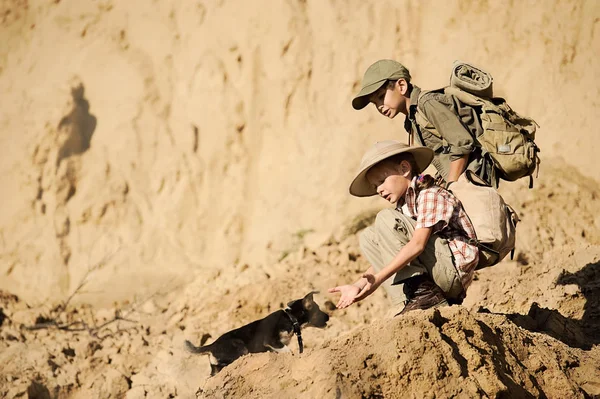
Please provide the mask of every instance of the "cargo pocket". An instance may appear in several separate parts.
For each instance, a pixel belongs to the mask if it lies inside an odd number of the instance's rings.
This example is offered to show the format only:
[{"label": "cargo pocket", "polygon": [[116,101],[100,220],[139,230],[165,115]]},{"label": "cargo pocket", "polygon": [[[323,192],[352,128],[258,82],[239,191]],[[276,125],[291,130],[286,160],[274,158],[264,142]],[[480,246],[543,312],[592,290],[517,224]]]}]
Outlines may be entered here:
[{"label": "cargo pocket", "polygon": [[405,224],[401,219],[397,218],[396,219],[395,218],[396,222],[394,229],[398,232],[402,233],[403,234],[407,237],[409,237],[409,233],[407,228]]}]

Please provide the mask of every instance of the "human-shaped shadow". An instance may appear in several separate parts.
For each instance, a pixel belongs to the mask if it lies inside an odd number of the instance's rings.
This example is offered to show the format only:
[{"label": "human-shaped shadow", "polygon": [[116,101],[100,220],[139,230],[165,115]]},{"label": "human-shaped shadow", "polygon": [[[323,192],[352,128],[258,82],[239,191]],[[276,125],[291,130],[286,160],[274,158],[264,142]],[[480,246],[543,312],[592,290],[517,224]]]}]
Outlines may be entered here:
[{"label": "human-shaped shadow", "polygon": [[58,154],[56,165],[58,166],[62,160],[73,155],[80,154],[86,151],[90,148],[91,139],[97,124],[97,118],[89,112],[90,107],[89,103],[84,96],[84,87],[82,83],[71,89],[73,104],[71,112],[67,115],[63,117],[58,125],[58,131],[66,135]]},{"label": "human-shaped shadow", "polygon": [[[531,306],[527,315],[515,313],[505,315],[517,325],[530,331],[545,333],[557,339],[570,346],[587,350],[600,342],[600,262],[588,264],[578,271],[574,273],[563,271],[555,283],[562,285],[576,284],[586,299],[583,317],[579,320],[565,317],[556,310],[540,307],[535,301]],[[479,311],[489,312],[486,308]]]}]

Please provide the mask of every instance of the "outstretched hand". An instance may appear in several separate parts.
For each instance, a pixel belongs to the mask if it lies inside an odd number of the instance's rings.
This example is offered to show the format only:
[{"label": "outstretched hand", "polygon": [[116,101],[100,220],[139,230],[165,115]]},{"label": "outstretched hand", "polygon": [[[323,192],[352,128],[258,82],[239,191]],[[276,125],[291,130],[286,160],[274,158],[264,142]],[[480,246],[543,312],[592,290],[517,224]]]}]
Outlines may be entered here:
[{"label": "outstretched hand", "polygon": [[359,288],[353,285],[344,285],[328,289],[328,293],[333,293],[338,292],[342,294],[336,306],[339,310],[347,307],[351,305],[354,301],[356,296],[359,294],[360,290]]},{"label": "outstretched hand", "polygon": [[356,296],[354,299],[355,302],[357,302],[364,299],[370,295],[377,290],[381,283],[374,274],[368,273],[364,273],[362,277],[367,280],[367,284],[363,288]]},{"label": "outstretched hand", "polygon": [[339,310],[347,307],[354,303],[364,299],[374,292],[381,284],[373,273],[365,273],[361,276],[367,280],[367,284],[361,289],[354,285],[344,285],[328,289],[328,293],[333,293],[338,292],[342,294],[336,306]]}]

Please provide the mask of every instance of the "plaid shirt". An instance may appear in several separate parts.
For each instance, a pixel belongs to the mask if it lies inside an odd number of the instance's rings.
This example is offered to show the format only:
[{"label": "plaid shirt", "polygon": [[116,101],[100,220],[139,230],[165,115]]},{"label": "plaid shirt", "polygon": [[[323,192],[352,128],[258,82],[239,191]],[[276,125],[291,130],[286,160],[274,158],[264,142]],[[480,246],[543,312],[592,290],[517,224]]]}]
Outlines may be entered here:
[{"label": "plaid shirt", "polygon": [[417,197],[415,189],[417,176],[412,181],[405,195],[406,206],[402,208],[408,211],[409,216],[417,220],[415,228],[432,228],[432,233],[437,234],[447,239],[465,292],[472,281],[474,272],[479,260],[479,252],[478,247],[469,243],[469,239],[476,239],[475,231],[459,200],[450,192],[438,186],[434,186],[422,190]]}]

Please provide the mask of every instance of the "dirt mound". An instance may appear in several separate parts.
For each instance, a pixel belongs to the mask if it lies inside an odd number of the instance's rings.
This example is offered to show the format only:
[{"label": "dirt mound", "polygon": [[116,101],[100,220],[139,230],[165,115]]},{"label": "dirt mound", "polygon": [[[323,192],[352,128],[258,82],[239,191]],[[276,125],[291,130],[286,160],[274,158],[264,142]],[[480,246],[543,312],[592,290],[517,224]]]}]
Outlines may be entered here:
[{"label": "dirt mound", "polygon": [[533,331],[542,331],[572,346],[588,349],[600,343],[600,336],[597,332],[600,328],[600,246],[581,245],[577,249],[565,248],[550,251],[534,263],[504,262],[496,267],[482,270],[478,274],[478,281],[469,292],[464,305],[472,309],[482,308],[491,312],[504,314],[516,324]]},{"label": "dirt mound", "polygon": [[416,312],[405,317],[378,321],[338,338],[326,341],[322,346],[300,356],[278,356],[272,353],[246,357],[207,381],[200,393],[206,397],[222,398],[233,397],[273,398],[277,397],[318,398],[361,397],[365,398],[446,397],[557,397],[581,398],[594,394],[600,394],[600,359],[562,345],[544,335],[533,334],[514,325],[504,316],[473,313],[459,307]]}]

